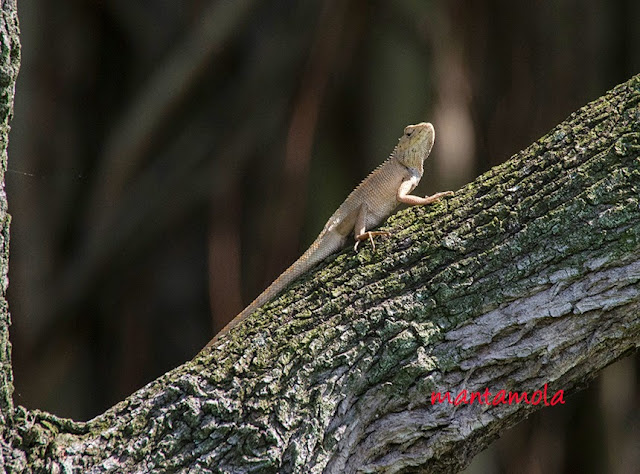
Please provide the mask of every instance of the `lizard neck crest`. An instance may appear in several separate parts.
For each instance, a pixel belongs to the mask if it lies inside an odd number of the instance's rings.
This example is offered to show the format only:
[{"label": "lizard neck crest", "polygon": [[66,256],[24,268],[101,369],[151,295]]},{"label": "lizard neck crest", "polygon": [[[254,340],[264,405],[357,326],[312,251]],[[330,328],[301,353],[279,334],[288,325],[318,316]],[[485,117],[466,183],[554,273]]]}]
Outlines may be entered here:
[{"label": "lizard neck crest", "polygon": [[394,150],[392,156],[402,164],[408,168],[417,170],[422,175],[424,162],[429,155],[433,146],[435,138],[435,131],[433,125],[429,123],[422,122],[422,123],[407,126],[404,130],[404,132]]}]

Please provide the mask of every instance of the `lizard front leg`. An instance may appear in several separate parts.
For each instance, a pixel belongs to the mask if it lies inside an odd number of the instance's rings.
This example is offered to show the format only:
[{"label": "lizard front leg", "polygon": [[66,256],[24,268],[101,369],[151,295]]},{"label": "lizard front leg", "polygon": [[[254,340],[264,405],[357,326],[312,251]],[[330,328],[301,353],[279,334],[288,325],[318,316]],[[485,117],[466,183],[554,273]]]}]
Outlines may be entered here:
[{"label": "lizard front leg", "polygon": [[426,205],[437,201],[442,197],[455,195],[452,191],[440,192],[431,196],[421,197],[409,194],[415,186],[415,182],[411,179],[403,182],[400,186],[397,192],[397,201],[410,205]]},{"label": "lizard front leg", "polygon": [[391,233],[384,231],[366,231],[366,221],[368,212],[368,208],[366,204],[362,204],[359,209],[354,228],[354,232],[355,242],[354,249],[356,252],[360,242],[368,239],[371,243],[374,250],[375,250],[374,236],[387,236]]}]

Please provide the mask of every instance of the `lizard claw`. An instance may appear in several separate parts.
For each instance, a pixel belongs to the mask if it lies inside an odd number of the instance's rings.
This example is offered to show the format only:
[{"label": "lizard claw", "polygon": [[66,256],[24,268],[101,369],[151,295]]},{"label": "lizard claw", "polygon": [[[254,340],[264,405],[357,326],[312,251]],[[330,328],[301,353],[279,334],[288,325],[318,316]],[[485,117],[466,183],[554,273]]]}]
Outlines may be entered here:
[{"label": "lizard claw", "polygon": [[426,204],[430,204],[439,200],[444,197],[453,196],[455,192],[451,191],[447,191],[443,192],[439,192],[433,195],[429,196],[428,195],[423,199],[423,203]]},{"label": "lizard claw", "polygon": [[[453,191],[446,191],[444,192],[439,192],[431,196],[430,197],[437,200],[443,197],[447,197],[455,195]],[[429,196],[426,197],[429,198]]]},{"label": "lizard claw", "polygon": [[386,231],[370,231],[356,236],[356,241],[354,247],[354,251],[357,251],[358,246],[360,242],[368,239],[371,243],[373,251],[375,248],[375,243],[373,237],[376,236],[387,236],[392,235]]}]

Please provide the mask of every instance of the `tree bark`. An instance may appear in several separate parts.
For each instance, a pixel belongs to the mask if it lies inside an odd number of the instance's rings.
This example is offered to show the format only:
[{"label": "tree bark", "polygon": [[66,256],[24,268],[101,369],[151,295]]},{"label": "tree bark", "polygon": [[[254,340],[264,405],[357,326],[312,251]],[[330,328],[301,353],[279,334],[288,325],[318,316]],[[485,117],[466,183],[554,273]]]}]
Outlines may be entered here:
[{"label": "tree bark", "polygon": [[7,151],[9,128],[9,122],[13,114],[15,83],[20,63],[20,55],[19,32],[15,0],[1,0],[0,5],[0,170],[0,470],[4,471],[25,465],[25,452],[21,449],[17,449],[11,444],[14,433],[13,378],[11,362],[11,348],[9,337],[10,316],[6,296],[8,281],[9,231],[10,217],[8,213],[6,194],[4,184],[4,175],[7,168]]},{"label": "tree bark", "polygon": [[[8,221],[4,192],[0,197],[2,288],[0,345],[2,360],[2,460],[5,470],[48,472],[345,472],[457,471],[508,427],[545,405],[581,388],[602,368],[640,345],[640,201],[640,75],[578,111],[537,142],[435,206],[403,210],[384,225],[394,236],[355,253],[349,248],[305,276],[212,347],[148,385],[97,418],[84,424],[13,406],[6,300]],[[2,168],[6,167],[6,142],[19,56],[15,2],[2,2]],[[538,403],[500,403],[505,392],[528,392],[529,400],[545,387],[549,396]],[[466,391],[482,395],[472,403],[432,403],[432,393],[441,392],[463,402]]]}]

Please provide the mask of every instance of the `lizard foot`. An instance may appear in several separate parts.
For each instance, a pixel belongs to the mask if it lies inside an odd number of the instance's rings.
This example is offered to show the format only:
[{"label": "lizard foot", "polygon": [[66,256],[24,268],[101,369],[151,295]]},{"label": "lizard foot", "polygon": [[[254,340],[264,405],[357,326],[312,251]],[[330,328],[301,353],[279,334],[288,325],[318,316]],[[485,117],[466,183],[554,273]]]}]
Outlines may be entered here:
[{"label": "lizard foot", "polygon": [[434,202],[437,201],[443,197],[453,196],[455,192],[451,191],[446,191],[444,192],[439,192],[435,194],[430,196],[427,196],[423,199],[425,200],[425,204],[429,204]]},{"label": "lizard foot", "polygon": [[359,243],[368,239],[371,243],[373,251],[375,249],[375,245],[373,237],[376,236],[387,236],[392,235],[386,231],[370,231],[362,233],[356,236],[356,241],[354,247],[354,251],[358,251],[357,250]]}]

